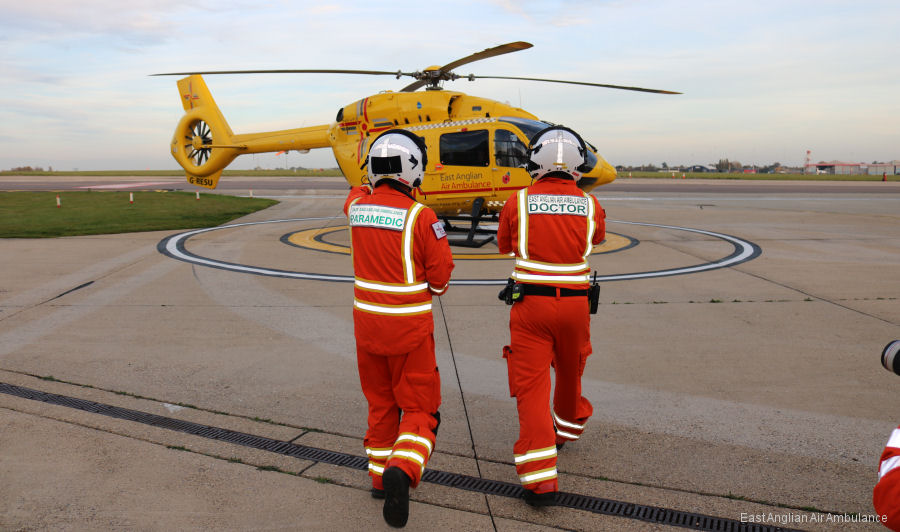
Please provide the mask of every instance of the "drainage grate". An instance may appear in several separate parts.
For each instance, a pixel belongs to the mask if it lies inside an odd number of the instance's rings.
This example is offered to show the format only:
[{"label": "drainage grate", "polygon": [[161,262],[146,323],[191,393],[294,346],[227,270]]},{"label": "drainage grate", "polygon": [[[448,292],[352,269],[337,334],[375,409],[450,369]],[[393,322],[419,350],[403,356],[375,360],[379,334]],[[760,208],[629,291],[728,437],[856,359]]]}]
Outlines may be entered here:
[{"label": "drainage grate", "polygon": [[[213,439],[232,443],[311,461],[367,471],[369,461],[363,457],[296,444],[240,432],[224,429],[71,397],[44,392],[0,382],[0,393],[76,409]],[[555,500],[558,506],[596,513],[697,530],[721,532],[789,532],[793,530],[650,506],[641,505],[565,492],[560,492]],[[506,497],[519,498],[523,495],[523,488],[517,484],[428,469],[423,474],[422,481],[453,488]]]}]

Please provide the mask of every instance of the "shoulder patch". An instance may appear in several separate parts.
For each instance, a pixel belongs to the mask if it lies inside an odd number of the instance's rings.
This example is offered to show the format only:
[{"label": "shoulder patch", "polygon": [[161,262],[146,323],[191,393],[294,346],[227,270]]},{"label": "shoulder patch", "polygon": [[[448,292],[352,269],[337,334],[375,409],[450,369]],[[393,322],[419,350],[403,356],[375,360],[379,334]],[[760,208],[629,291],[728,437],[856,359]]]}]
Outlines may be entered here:
[{"label": "shoulder patch", "polygon": [[437,240],[446,237],[446,233],[443,222],[437,221],[432,224],[431,226],[435,234]]}]

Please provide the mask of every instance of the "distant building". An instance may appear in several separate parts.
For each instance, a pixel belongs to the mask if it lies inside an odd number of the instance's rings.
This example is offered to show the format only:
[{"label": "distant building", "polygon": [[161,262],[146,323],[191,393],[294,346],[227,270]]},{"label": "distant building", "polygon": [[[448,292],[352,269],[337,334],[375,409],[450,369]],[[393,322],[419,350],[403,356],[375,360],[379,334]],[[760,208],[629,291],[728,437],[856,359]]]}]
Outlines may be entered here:
[{"label": "distant building", "polygon": [[835,161],[826,162],[822,161],[808,164],[805,169],[805,173],[810,174],[856,175],[881,175],[885,173],[892,175],[896,175],[900,174],[900,161],[896,160],[886,163],[862,163]]},{"label": "distant building", "polygon": [[900,160],[894,160],[886,163],[872,163],[867,165],[867,173],[870,175],[881,175],[885,173],[891,175],[896,175],[900,174]]},{"label": "distant building", "polygon": [[698,173],[715,172],[716,171],[715,167],[704,165],[692,165],[685,170],[688,172],[694,173]]}]

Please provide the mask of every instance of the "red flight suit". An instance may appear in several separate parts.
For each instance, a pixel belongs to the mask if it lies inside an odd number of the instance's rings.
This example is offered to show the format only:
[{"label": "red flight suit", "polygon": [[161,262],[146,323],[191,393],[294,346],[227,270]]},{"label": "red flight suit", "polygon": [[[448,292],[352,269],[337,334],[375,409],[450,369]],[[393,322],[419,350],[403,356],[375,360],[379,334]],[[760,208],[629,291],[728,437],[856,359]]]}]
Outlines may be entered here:
[{"label": "red flight suit", "polygon": [[891,530],[900,531],[900,466],[900,430],[900,426],[893,431],[881,456],[879,471],[879,480],[873,491],[873,504],[877,514],[885,517],[884,525]]},{"label": "red flight suit", "polygon": [[[587,358],[591,353],[589,303],[587,295],[564,297],[559,289],[586,291],[589,286],[589,267],[587,260],[593,246],[605,239],[605,213],[596,198],[578,189],[573,180],[555,176],[550,173],[508,199],[500,215],[497,237],[500,253],[515,253],[516,265],[512,277],[518,283],[556,288],[554,295],[526,295],[522,301],[513,304],[510,315],[511,344],[502,349],[508,365],[510,395],[516,397],[520,426],[519,437],[513,448],[517,472],[523,487],[537,493],[558,491],[556,444],[578,439],[592,411],[591,403],[581,395],[581,379]],[[552,413],[550,408],[551,366],[555,369],[556,381]]]},{"label": "red flight suit", "polygon": [[398,466],[409,476],[412,488],[418,484],[434,446],[440,402],[440,379],[434,356],[433,321],[431,310],[432,296],[446,292],[454,264],[444,229],[433,211],[387,184],[383,184],[370,193],[367,187],[352,188],[344,207],[350,223],[351,247],[355,279],[353,312],[359,374],[362,390],[368,402],[368,428],[364,441],[374,488],[383,489],[382,474],[387,467]]}]

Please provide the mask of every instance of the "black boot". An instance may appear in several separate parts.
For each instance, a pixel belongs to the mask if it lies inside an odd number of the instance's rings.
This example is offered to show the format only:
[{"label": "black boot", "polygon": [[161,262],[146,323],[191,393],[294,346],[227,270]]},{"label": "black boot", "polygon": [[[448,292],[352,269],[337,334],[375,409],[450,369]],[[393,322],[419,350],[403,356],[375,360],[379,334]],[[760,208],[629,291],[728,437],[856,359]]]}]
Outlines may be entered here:
[{"label": "black boot", "polygon": [[383,517],[388,524],[394,527],[401,528],[405,526],[408,520],[409,500],[409,491],[410,479],[403,470],[397,467],[389,467],[384,472],[382,478],[385,495],[385,500],[383,508]]},{"label": "black boot", "polygon": [[536,493],[531,490],[525,489],[523,497],[526,503],[533,507],[553,506],[557,503],[555,501],[557,492]]}]

